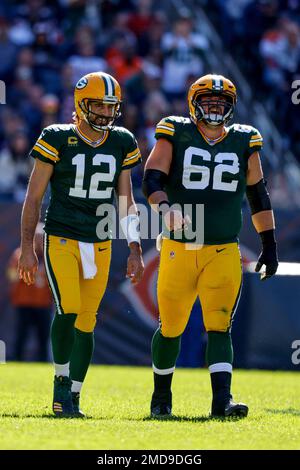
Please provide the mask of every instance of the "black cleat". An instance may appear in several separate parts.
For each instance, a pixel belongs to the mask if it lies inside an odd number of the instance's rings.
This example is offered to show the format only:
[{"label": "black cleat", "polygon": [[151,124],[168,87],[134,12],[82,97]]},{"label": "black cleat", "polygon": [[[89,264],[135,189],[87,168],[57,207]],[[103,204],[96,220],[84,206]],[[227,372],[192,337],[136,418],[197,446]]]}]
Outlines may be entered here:
[{"label": "black cleat", "polygon": [[171,407],[165,404],[159,404],[151,408],[151,417],[159,419],[160,418],[167,418],[172,416],[172,411]]},{"label": "black cleat", "polygon": [[72,401],[71,388],[72,382],[70,378],[66,376],[54,376],[54,387],[53,402],[52,407],[54,414],[58,417],[68,418],[73,417],[73,411],[74,413]]},{"label": "black cleat", "polygon": [[151,417],[159,419],[163,419],[168,418],[172,416],[172,395],[171,391],[170,391],[162,393],[154,392],[152,396],[150,414],[151,412]]},{"label": "black cleat", "polygon": [[212,403],[211,417],[235,417],[242,418],[247,416],[248,414],[248,406],[243,403],[235,403],[231,398],[228,403],[226,405],[222,407],[218,406],[214,406]]},{"label": "black cleat", "polygon": [[80,398],[80,393],[76,392],[72,392],[72,396],[73,412],[73,416],[77,418],[85,418],[86,416],[80,409],[80,404],[79,406]]}]

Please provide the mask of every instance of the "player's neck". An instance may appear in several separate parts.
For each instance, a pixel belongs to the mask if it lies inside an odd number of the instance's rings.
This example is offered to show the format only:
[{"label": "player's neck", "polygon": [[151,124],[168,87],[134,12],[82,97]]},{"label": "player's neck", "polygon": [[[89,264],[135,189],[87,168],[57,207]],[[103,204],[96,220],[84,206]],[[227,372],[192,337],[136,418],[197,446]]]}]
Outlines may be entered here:
[{"label": "player's neck", "polygon": [[100,132],[94,130],[83,120],[81,120],[79,124],[77,126],[82,133],[89,139],[92,141],[97,141],[101,139],[104,133],[104,131],[103,130],[99,131]]},{"label": "player's neck", "polygon": [[222,137],[224,135],[225,131],[225,126],[224,124],[219,126],[210,126],[202,122],[198,122],[197,126],[200,131],[207,139],[211,140],[215,140]]}]

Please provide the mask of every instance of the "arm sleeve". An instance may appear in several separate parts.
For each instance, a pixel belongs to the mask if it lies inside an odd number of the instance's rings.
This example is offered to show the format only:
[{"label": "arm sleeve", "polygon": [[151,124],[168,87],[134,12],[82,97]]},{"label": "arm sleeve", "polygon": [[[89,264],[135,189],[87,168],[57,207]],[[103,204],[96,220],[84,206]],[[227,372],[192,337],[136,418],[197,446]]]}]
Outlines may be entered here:
[{"label": "arm sleeve", "polygon": [[31,151],[29,155],[42,161],[54,165],[61,159],[59,155],[60,151],[60,147],[57,136],[57,132],[50,128],[45,128],[42,132]]},{"label": "arm sleeve", "polygon": [[157,124],[155,132],[155,137],[157,140],[161,138],[163,138],[171,142],[172,144],[174,141],[175,129],[174,122],[169,117],[163,119]]},{"label": "arm sleeve", "polygon": [[140,164],[141,160],[141,155],[140,150],[138,146],[138,144],[134,136],[130,132],[130,137],[128,141],[128,145],[126,147],[125,156],[123,160],[122,169],[123,170],[125,170],[130,169],[139,164]]}]

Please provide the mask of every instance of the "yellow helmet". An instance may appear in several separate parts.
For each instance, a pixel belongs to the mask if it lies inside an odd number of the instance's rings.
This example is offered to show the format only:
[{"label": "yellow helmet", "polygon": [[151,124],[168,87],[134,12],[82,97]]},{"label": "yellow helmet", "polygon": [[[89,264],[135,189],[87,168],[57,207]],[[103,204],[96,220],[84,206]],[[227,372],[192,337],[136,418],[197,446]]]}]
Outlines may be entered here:
[{"label": "yellow helmet", "polygon": [[[119,84],[115,78],[108,74],[103,72],[93,72],[82,77],[76,84],[74,94],[74,98],[76,114],[79,119],[83,119],[96,131],[111,129],[115,121],[121,114],[120,110],[121,100],[121,89]],[[104,104],[114,104],[113,116],[109,117],[99,115],[91,111],[90,105],[92,101],[100,101]],[[91,115],[102,118],[105,124],[97,125],[90,119]]]},{"label": "yellow helmet", "polygon": [[[235,85],[228,79],[221,75],[209,74],[199,78],[190,86],[188,94],[188,101],[191,120],[196,124],[199,121],[203,121],[208,124],[216,126],[226,123],[232,118],[234,109],[237,101],[237,94]],[[220,97],[225,98],[226,101],[222,100],[211,100],[212,97]]]}]

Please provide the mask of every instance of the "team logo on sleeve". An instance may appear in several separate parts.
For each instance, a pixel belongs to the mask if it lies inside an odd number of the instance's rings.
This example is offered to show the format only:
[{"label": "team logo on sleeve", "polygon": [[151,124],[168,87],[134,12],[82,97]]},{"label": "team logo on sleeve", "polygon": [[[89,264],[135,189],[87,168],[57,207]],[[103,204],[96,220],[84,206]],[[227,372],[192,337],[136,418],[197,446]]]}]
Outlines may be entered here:
[{"label": "team logo on sleeve", "polygon": [[82,78],[77,82],[76,87],[78,89],[82,89],[87,86],[88,80],[84,77]]}]

